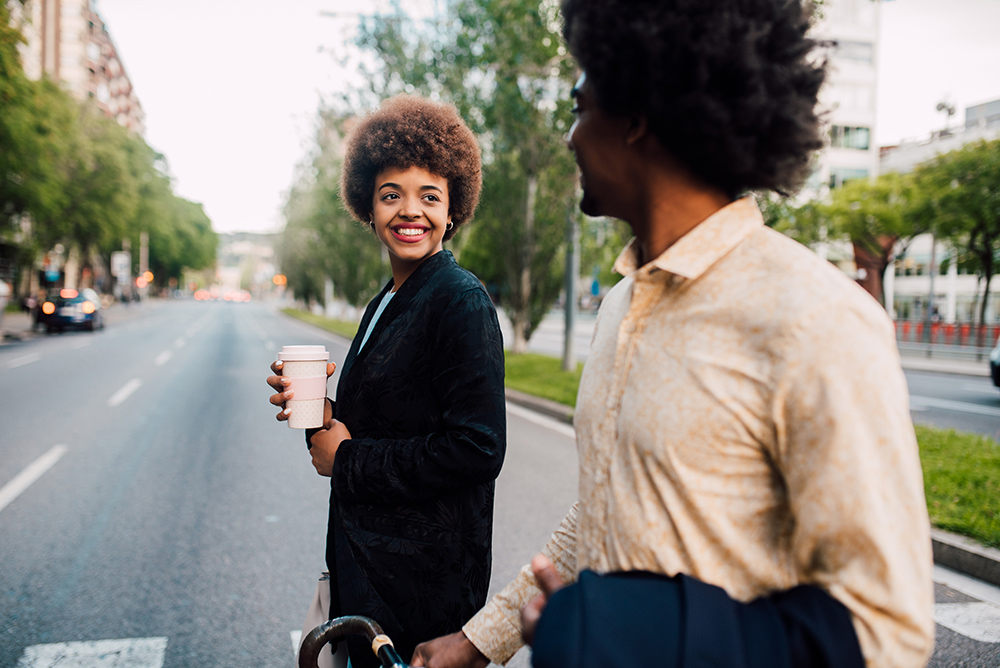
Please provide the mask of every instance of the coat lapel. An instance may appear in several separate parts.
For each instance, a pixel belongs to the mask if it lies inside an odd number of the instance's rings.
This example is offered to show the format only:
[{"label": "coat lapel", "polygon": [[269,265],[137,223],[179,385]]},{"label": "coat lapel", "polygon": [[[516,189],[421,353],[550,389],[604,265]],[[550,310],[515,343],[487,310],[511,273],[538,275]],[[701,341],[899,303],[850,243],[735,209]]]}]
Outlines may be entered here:
[{"label": "coat lapel", "polygon": [[381,300],[393,285],[391,280],[375,298],[368,304],[357,334],[354,339],[344,364],[338,389],[343,386],[345,380],[358,363],[366,359],[373,349],[377,347],[383,334],[392,324],[395,319],[413,302],[415,297],[431,277],[442,267],[455,262],[452,253],[447,250],[442,250],[430,257],[420,265],[397,292],[379,318],[364,348],[358,351],[363,336]]}]

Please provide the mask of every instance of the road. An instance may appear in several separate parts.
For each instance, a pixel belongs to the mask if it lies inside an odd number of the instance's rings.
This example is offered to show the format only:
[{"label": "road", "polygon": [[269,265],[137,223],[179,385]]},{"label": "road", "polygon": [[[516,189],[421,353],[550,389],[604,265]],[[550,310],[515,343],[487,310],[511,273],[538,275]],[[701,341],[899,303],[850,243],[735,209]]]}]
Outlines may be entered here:
[{"label": "road", "polygon": [[[106,331],[45,337],[0,346],[0,394],[4,405],[0,447],[0,668],[60,668],[168,668],[292,665],[293,644],[322,565],[328,485],[311,467],[300,433],[275,422],[263,379],[281,344],[325,344],[337,360],[347,352],[345,341],[291,320],[259,304],[155,302],[131,310],[111,309]],[[509,404],[509,453],[497,487],[493,588],[500,588],[538,550],[576,496],[575,448],[570,427]],[[996,666],[1000,661],[999,625],[1000,591],[943,571],[936,574],[942,619],[935,665]],[[509,666],[526,668],[528,652],[521,652]]]}]

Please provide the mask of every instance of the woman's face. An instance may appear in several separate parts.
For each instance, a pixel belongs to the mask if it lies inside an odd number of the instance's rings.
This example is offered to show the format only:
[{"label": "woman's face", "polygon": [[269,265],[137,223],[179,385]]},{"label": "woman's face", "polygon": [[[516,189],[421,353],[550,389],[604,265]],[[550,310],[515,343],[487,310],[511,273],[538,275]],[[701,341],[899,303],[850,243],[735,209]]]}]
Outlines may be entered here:
[{"label": "woman's face", "polygon": [[446,226],[450,221],[448,187],[447,180],[420,167],[398,168],[390,167],[376,175],[373,208],[373,220],[375,233],[388,250],[397,287],[423,261],[442,249]]}]

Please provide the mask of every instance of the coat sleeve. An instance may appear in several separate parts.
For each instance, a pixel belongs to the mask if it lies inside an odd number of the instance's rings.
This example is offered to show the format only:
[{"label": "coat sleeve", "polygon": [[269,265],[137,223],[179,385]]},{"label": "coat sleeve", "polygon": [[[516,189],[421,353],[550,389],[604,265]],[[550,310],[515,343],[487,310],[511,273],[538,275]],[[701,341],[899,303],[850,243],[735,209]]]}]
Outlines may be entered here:
[{"label": "coat sleeve", "polygon": [[434,370],[431,386],[443,411],[439,426],[433,433],[405,439],[350,439],[342,443],[336,457],[332,485],[338,498],[357,503],[395,503],[418,502],[495,480],[501,470],[506,446],[506,428],[503,342],[495,310],[486,292],[478,286],[456,294],[442,311],[433,349],[427,352],[433,356]]},{"label": "coat sleeve", "polygon": [[556,592],[548,602],[537,628],[532,660],[534,668],[623,668],[635,666],[731,666],[747,668],[862,668],[864,663],[847,608],[818,587],[805,585],[746,603],[731,599],[724,590],[683,575],[670,577],[644,572],[613,573],[601,576],[585,570],[577,582]]}]

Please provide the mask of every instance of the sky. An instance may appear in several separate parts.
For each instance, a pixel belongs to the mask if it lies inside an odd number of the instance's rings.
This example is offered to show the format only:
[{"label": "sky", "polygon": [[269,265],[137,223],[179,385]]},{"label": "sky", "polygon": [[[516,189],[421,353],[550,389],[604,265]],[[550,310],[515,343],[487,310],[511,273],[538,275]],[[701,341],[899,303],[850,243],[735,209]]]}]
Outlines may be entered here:
[{"label": "sky", "polygon": [[[379,0],[94,0],[94,6],[105,22],[146,115],[146,142],[166,156],[177,195],[203,204],[216,232],[278,232],[283,226],[281,210],[297,169],[310,147],[321,100],[360,82],[353,63],[341,64],[352,52],[350,46],[358,9],[369,13],[386,2]],[[945,115],[934,108],[945,98],[956,107],[953,126],[964,119],[964,107],[1000,98],[1000,0],[886,0],[882,5],[875,140],[880,146],[927,135],[945,124]],[[432,7],[441,0],[407,0],[406,7]]]}]

